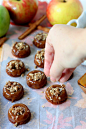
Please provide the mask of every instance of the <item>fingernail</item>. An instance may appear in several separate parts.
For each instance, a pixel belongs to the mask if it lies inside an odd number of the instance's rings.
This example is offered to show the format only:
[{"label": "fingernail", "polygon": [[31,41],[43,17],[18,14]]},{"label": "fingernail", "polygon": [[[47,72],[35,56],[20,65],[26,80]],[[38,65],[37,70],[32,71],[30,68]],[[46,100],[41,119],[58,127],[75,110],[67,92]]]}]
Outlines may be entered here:
[{"label": "fingernail", "polygon": [[52,77],[50,77],[50,79],[52,82],[56,82],[56,79]]}]

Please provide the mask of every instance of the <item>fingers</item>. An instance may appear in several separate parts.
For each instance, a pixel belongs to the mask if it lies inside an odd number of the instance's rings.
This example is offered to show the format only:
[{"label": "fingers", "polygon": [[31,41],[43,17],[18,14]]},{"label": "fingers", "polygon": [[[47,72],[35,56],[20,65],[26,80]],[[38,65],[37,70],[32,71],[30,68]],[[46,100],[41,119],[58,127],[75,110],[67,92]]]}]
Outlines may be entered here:
[{"label": "fingers", "polygon": [[71,76],[73,72],[75,69],[76,68],[73,68],[69,69],[65,69],[62,74],[61,78],[58,80],[62,83],[63,83],[67,81]]},{"label": "fingers", "polygon": [[61,67],[63,66],[59,63],[60,61],[59,62],[56,56],[54,56],[54,58],[50,71],[50,78],[52,82],[58,81],[60,78],[64,69],[64,67]]},{"label": "fingers", "polygon": [[54,50],[52,46],[50,44],[46,43],[45,52],[45,58],[44,69],[44,73],[47,75],[45,76],[50,76],[50,70],[54,57]]}]

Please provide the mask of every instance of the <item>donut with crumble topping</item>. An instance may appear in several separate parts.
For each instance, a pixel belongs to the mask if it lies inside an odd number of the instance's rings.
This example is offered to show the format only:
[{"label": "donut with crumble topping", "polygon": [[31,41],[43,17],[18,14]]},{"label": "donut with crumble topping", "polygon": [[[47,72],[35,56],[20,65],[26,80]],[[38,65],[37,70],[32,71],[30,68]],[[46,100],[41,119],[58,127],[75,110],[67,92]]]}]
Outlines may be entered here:
[{"label": "donut with crumble topping", "polygon": [[34,62],[36,65],[37,66],[41,68],[44,68],[44,57],[45,49],[41,49],[39,52],[38,50],[35,56]]},{"label": "donut with crumble topping", "polygon": [[46,33],[38,33],[34,38],[33,43],[36,47],[41,48],[45,48],[45,44],[46,40],[48,34]]},{"label": "donut with crumble topping", "polygon": [[15,42],[12,47],[12,52],[13,56],[20,58],[24,58],[30,55],[31,51],[30,52],[30,47],[27,43],[23,42]]},{"label": "donut with crumble topping", "polygon": [[20,83],[16,82],[14,82],[8,81],[3,88],[3,96],[7,99],[13,102],[22,98],[24,94],[24,90],[22,85]]},{"label": "donut with crumble topping", "polygon": [[39,70],[34,70],[30,72],[29,72],[26,77],[26,81],[28,86],[34,89],[38,89],[44,87],[47,83],[47,78],[45,74],[43,74],[45,73]]},{"label": "donut with crumble topping", "polygon": [[31,113],[29,109],[26,105],[21,103],[16,103],[18,104],[15,104],[11,107],[9,108],[8,113],[8,117],[9,121],[15,125],[16,126],[24,124],[28,122],[29,122],[29,121],[31,117]]},{"label": "donut with crumble topping", "polygon": [[60,104],[67,100],[67,93],[65,87],[65,85],[61,85],[63,86],[59,85],[55,84],[57,85],[53,85],[47,88],[45,92],[45,97],[50,103],[55,104]]},{"label": "donut with crumble topping", "polygon": [[25,67],[24,63],[22,61],[18,60],[11,60],[11,61],[7,63],[6,68],[6,73],[10,76],[14,77],[18,77],[22,75],[25,71],[26,70]]}]

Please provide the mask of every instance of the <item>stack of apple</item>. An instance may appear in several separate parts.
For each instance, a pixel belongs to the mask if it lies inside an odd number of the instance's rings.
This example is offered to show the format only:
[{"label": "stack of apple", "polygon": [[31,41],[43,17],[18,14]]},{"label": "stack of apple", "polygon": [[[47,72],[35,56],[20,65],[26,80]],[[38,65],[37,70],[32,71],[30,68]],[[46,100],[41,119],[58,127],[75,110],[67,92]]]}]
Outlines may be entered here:
[{"label": "stack of apple", "polygon": [[83,11],[83,9],[82,5],[79,0],[51,0],[47,8],[47,17],[49,21],[52,25],[57,24],[67,24],[70,20],[75,19],[76,19],[80,16]]}]

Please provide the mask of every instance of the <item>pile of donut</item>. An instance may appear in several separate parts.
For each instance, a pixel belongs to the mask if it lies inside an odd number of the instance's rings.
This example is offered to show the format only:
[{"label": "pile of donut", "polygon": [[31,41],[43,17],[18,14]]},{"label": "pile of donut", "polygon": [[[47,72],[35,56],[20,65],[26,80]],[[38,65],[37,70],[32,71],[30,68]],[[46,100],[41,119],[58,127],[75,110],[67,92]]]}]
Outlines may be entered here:
[{"label": "pile of donut", "polygon": [[[30,111],[26,105],[21,103],[16,103],[18,104],[14,104],[8,111],[8,118],[11,123],[12,123],[16,126],[27,123],[30,119],[31,115]],[[50,103],[55,104],[60,104],[67,100],[67,93],[65,87],[65,85],[60,85],[56,84],[47,88],[45,92],[45,97]],[[10,81],[8,81],[3,88],[3,96],[8,100],[9,100],[13,102],[18,100],[22,98],[24,94],[24,89],[22,85],[18,82]],[[33,43],[36,47],[41,48],[42,48],[39,52],[38,50],[35,56],[34,61],[36,67],[44,68],[44,63],[45,43],[46,41],[47,33],[38,33],[34,38]],[[26,79],[27,84],[30,88],[37,89],[44,87],[47,83],[47,78],[43,71],[38,70],[34,70],[32,71],[31,71],[27,74]],[[18,77],[23,75],[27,69],[25,67],[24,63],[20,60],[12,60],[8,62],[6,66],[6,72],[9,76],[14,77]],[[12,47],[12,55],[18,58],[24,58],[30,55],[31,53],[30,47],[27,43],[23,42],[15,42]]]}]

